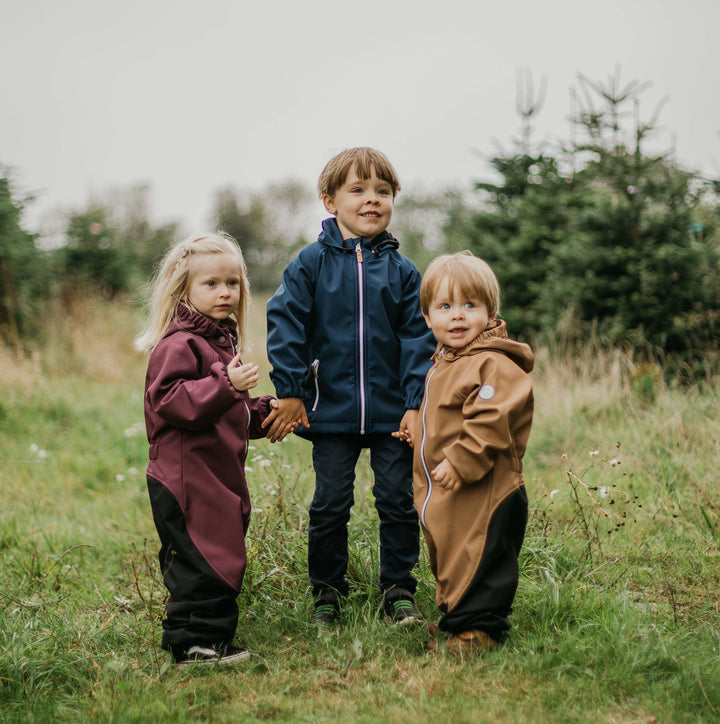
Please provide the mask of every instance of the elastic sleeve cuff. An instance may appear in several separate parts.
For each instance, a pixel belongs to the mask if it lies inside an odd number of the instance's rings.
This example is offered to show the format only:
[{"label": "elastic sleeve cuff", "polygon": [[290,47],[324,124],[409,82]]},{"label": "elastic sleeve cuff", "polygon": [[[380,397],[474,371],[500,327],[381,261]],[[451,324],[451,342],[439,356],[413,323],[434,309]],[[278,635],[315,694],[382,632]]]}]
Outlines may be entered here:
[{"label": "elastic sleeve cuff", "polygon": [[211,365],[211,370],[214,371],[217,376],[225,381],[230,391],[234,397],[239,397],[240,393],[234,386],[230,380],[227,368],[228,367],[221,362],[216,362]]},{"label": "elastic sleeve cuff", "polygon": [[421,395],[405,400],[405,410],[419,410],[423,399],[422,393]]},{"label": "elastic sleeve cuff", "polygon": [[304,391],[302,387],[281,387],[276,386],[276,399],[293,398],[297,398],[304,399]]}]

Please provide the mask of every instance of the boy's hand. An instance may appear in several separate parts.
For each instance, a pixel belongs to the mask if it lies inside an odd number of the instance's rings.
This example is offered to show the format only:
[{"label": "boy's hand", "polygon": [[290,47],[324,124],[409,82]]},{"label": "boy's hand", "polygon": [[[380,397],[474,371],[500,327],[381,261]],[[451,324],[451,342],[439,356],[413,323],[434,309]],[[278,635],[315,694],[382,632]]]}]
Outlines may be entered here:
[{"label": "boy's hand", "polygon": [[273,409],[263,422],[261,426],[265,428],[269,426],[266,436],[272,443],[282,440],[300,424],[302,424],[309,429],[310,425],[302,398],[284,398],[274,401],[277,405],[272,405]]},{"label": "boy's hand", "polygon": [[228,376],[233,387],[238,391],[245,391],[254,387],[258,384],[259,376],[259,369],[257,365],[250,363],[239,365],[240,356],[238,353],[231,361],[227,367]]},{"label": "boy's hand", "polygon": [[439,486],[444,488],[450,492],[455,492],[460,489],[463,482],[457,471],[454,467],[447,459],[443,459],[431,472],[433,479]]},{"label": "boy's hand", "polygon": [[396,432],[391,433],[393,437],[406,442],[412,447],[414,447],[414,433],[418,415],[418,410],[407,410],[404,415],[400,423],[399,430]]}]

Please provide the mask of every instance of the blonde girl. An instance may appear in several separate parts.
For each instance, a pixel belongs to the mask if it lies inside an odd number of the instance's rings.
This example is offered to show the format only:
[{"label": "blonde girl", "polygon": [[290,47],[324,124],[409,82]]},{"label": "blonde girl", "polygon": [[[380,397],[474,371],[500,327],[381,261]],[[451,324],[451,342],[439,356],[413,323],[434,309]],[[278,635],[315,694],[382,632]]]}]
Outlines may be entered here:
[{"label": "blonde girl", "polygon": [[245,536],[250,519],[251,506],[244,468],[249,438],[264,437],[262,421],[274,418],[276,401],[269,396],[251,397],[248,391],[258,383],[258,365],[242,363],[240,353],[246,340],[245,325],[250,297],[242,251],[232,237],[217,233],[196,235],[172,246],[163,259],[153,283],[149,317],[144,331],[136,339],[136,348],[149,354],[144,403],[149,449],[147,480],[153,516],[160,540],[160,565],[169,594],[163,624],[162,647],[171,652],[176,665],[234,663],[250,656],[247,651],[232,644],[238,621],[237,599],[246,566]]}]

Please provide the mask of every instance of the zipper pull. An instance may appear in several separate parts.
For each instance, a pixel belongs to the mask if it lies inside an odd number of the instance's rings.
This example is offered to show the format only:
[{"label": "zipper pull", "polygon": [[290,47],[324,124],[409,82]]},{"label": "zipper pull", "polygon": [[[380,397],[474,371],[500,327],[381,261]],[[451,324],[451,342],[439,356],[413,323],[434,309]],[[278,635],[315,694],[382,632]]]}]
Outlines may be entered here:
[{"label": "zipper pull", "polygon": [[318,372],[319,368],[319,359],[316,359],[312,362],[311,367],[312,373],[314,377],[315,393],[315,399],[311,411],[314,412],[316,411],[319,401],[319,397],[320,393],[319,388],[319,376]]},{"label": "zipper pull", "polygon": [[361,245],[359,241],[356,245],[355,249],[356,255],[356,259],[359,264],[363,264]]}]

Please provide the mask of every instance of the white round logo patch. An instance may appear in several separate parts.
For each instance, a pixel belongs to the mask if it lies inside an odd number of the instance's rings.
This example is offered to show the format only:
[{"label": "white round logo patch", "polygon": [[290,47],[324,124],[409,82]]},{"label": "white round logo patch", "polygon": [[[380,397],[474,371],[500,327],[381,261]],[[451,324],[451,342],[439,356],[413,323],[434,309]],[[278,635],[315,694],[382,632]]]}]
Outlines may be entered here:
[{"label": "white round logo patch", "polygon": [[486,384],[481,387],[478,393],[478,397],[484,400],[489,400],[493,398],[495,393],[495,389],[492,385]]}]

